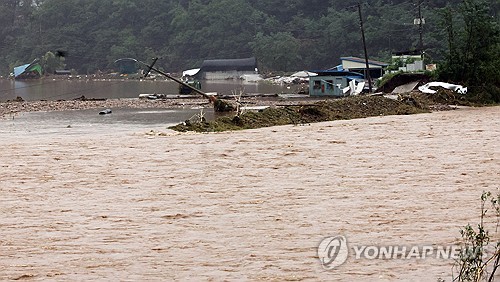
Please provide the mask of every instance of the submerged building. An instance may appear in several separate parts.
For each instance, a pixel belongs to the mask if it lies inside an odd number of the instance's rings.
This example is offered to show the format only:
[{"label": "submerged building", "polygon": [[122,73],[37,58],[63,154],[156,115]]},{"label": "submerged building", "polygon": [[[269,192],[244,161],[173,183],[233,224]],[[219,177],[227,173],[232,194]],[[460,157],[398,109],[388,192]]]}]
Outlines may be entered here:
[{"label": "submerged building", "polygon": [[38,59],[35,59],[32,63],[14,67],[14,71],[12,75],[13,75],[14,79],[25,79],[40,78],[42,75],[42,68],[40,64]]},{"label": "submerged building", "polygon": [[359,73],[346,71],[342,71],[329,69],[330,70],[311,70],[311,72],[317,74],[309,77],[309,96],[334,96],[338,97],[350,95],[346,92],[346,88],[352,86],[351,81],[355,81],[359,82],[364,81],[364,76]]},{"label": "submerged building", "polygon": [[223,59],[207,60],[203,61],[202,65],[199,70],[194,76],[198,79],[207,80],[215,80],[234,79],[238,79],[245,75],[250,75],[258,73],[257,65],[257,61],[255,57],[239,59]]},{"label": "submerged building", "polygon": [[[361,73],[365,76],[367,76],[366,60],[361,58],[355,57],[341,57],[342,65],[342,69],[348,71]],[[384,74],[384,70],[389,64],[383,62],[372,60],[368,60],[368,64],[371,78],[374,79],[382,77]]]},{"label": "submerged building", "polygon": [[139,68],[138,68],[136,59],[130,58],[122,58],[120,59],[119,59],[114,62],[117,67],[118,67],[118,72],[121,74],[132,74],[137,73]]}]

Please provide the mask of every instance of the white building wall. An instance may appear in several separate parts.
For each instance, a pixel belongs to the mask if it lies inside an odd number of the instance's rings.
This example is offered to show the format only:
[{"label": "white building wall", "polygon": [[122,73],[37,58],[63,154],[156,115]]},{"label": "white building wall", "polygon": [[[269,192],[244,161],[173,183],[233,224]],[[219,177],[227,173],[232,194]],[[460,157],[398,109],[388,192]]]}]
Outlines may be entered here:
[{"label": "white building wall", "polygon": [[[342,62],[343,69],[364,69],[366,68],[366,64],[364,63],[355,62],[344,60]],[[370,69],[378,69],[382,68],[381,66],[369,64]]]},{"label": "white building wall", "polygon": [[218,71],[214,72],[205,72],[203,76],[205,80],[217,80],[234,79],[238,79],[242,76],[244,75],[255,74],[255,72],[251,71]]}]

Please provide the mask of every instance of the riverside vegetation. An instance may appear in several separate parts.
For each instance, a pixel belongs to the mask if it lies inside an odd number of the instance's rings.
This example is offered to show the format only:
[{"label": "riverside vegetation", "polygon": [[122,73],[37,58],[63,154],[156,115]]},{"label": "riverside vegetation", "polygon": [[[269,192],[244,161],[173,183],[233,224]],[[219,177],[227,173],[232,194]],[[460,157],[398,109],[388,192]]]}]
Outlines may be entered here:
[{"label": "riverside vegetation", "polygon": [[[495,242],[495,237],[498,241],[498,236],[492,236],[492,230],[486,228],[485,219],[489,213],[488,204],[493,212],[496,223],[494,235],[498,235],[498,230],[500,219],[500,194],[495,195],[490,192],[484,192],[481,196],[481,209],[480,222],[475,229],[470,223],[464,227],[460,232],[462,239],[462,250],[454,268],[454,277],[453,281],[494,281],[496,272],[500,266],[500,241]],[[491,252],[486,252],[488,247]]]},{"label": "riverside vegetation", "polygon": [[196,120],[190,120],[169,128],[179,131],[216,132],[220,131],[250,129],[280,125],[293,124],[297,125],[324,121],[360,118],[372,116],[395,115],[404,115],[428,112],[429,108],[424,105],[414,105],[380,96],[359,96],[319,102],[309,105],[299,105],[289,106],[281,108],[271,107],[257,112],[253,111],[248,111],[231,116],[220,117],[212,121],[206,121],[202,119]]},{"label": "riverside vegetation", "polygon": [[[267,72],[329,68],[338,64],[341,56],[363,56],[357,9],[358,1],[362,4],[368,51],[370,58],[389,62],[393,51],[419,49],[419,28],[413,23],[418,14],[418,1],[396,0],[379,0],[369,1],[347,0],[342,1],[328,0],[186,0],[176,1],[154,0],[118,0],[112,1],[90,0],[2,0],[0,6],[0,76],[7,76],[13,66],[31,62],[35,58],[41,58],[48,51],[55,53],[60,49],[66,53],[65,66],[81,74],[93,74],[99,70],[105,71],[115,68],[114,61],[119,58],[130,57],[146,61],[153,57],[159,57],[158,66],[172,73],[199,66],[204,59],[256,57],[261,70]],[[474,0],[422,1],[421,9],[425,22],[423,37],[426,63],[441,63],[452,56],[451,69],[458,67],[465,69],[464,76],[488,66],[489,71],[498,65],[498,40],[497,36],[499,1]]]}]

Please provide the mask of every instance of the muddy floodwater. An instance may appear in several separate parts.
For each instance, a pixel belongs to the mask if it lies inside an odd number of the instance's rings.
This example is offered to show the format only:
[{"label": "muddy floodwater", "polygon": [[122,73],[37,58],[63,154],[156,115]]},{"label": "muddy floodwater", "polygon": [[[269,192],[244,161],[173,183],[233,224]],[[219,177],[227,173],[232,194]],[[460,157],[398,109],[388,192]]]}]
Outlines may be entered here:
[{"label": "muddy floodwater", "polygon": [[[108,99],[125,98],[136,98],[142,93],[178,94],[178,84],[173,81],[158,80],[154,81],[124,80],[119,79],[115,80],[88,80],[84,79],[72,80],[43,78],[36,80],[18,80],[0,79],[0,102],[4,102],[8,100],[13,100],[19,97],[27,101],[50,100],[71,100],[83,96],[87,98],[104,98]],[[292,86],[274,85],[264,81],[256,82],[248,82],[240,80],[223,80],[219,81],[202,81],[202,90],[206,92],[216,92],[220,95],[228,95],[237,94],[241,91],[248,93],[275,94],[278,93],[296,93],[298,86]]]},{"label": "muddy floodwater", "polygon": [[96,120],[89,126],[63,118],[45,119],[43,124],[28,121],[22,117],[0,121],[0,280],[111,281],[232,280],[311,281],[436,281],[440,278],[451,282],[453,260],[440,258],[381,259],[357,258],[351,251],[346,262],[332,270],[325,270],[318,259],[317,248],[324,237],[343,235],[351,246],[450,246],[458,242],[460,228],[469,223],[475,225],[479,222],[481,193],[485,191],[498,192],[500,188],[500,107],[484,107],[406,116],[391,116],[212,134],[176,133],[167,129],[165,123],[115,122],[103,124]]}]

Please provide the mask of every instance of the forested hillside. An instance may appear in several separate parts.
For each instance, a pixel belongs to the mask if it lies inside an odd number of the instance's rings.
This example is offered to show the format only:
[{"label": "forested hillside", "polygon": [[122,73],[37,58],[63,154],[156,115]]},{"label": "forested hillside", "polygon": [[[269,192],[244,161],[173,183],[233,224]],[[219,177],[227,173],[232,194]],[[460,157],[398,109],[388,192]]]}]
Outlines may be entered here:
[{"label": "forested hillside", "polygon": [[[92,73],[98,70],[112,69],[114,60],[124,57],[132,57],[144,60],[157,56],[161,67],[172,72],[199,66],[204,59],[256,57],[262,70],[292,70],[331,67],[337,65],[341,56],[363,56],[359,23],[359,16],[355,0],[139,0],[3,0],[0,3],[0,73],[5,76],[14,65],[30,62],[35,58],[43,56],[48,51],[65,50],[67,68],[74,69],[81,73]],[[411,50],[419,47],[419,27],[413,23],[419,12],[419,0],[370,0],[361,3],[369,56],[373,59],[388,60],[392,51]],[[442,15],[445,7],[449,7],[453,13],[461,0],[443,1],[423,1],[420,7],[425,21],[423,28],[423,42],[429,61],[443,59],[448,49],[447,25]],[[489,0],[491,16],[498,20],[499,0]]]}]

